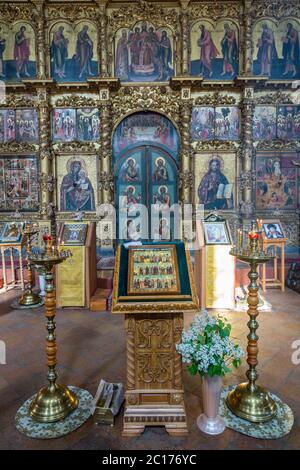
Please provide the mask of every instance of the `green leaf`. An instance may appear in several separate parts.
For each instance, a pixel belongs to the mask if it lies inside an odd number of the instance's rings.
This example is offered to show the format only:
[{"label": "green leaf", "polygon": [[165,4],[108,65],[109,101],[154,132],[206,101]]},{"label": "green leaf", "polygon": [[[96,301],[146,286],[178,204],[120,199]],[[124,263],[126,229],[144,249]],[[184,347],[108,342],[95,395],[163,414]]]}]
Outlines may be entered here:
[{"label": "green leaf", "polygon": [[188,367],[188,371],[189,371],[191,375],[196,375],[198,371],[198,368],[196,364],[194,363],[189,366]]}]

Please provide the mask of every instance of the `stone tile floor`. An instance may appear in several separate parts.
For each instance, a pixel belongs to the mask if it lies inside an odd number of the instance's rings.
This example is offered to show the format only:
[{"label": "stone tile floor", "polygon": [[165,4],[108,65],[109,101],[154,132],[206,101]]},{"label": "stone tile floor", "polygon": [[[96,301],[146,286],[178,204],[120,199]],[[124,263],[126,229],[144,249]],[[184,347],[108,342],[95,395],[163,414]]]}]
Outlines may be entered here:
[{"label": "stone tile floor", "polygon": [[[194,449],[300,449],[300,365],[294,365],[291,360],[293,340],[300,340],[300,296],[289,289],[284,293],[274,290],[269,290],[266,297],[273,305],[273,311],[259,314],[259,382],[282,398],[294,410],[295,424],[290,434],[282,439],[274,440],[259,440],[242,435],[228,429],[221,435],[212,437],[201,433],[196,426],[196,418],[201,412],[201,389],[199,377],[190,377],[184,369],[185,400],[188,418],[189,434],[183,438],[171,438],[163,428],[148,428],[139,438],[121,438],[122,416],[117,418],[115,427],[97,426],[90,420],[77,430],[69,435],[58,439],[43,441],[28,438],[17,431],[14,425],[14,415],[23,402],[45,384],[46,367],[45,362],[45,321],[42,308],[37,310],[11,310],[10,303],[21,292],[13,290],[0,297],[0,339],[5,341],[7,350],[7,365],[0,365],[0,449],[145,449],[149,450]],[[125,359],[125,339],[122,315],[112,315],[106,312],[93,312],[83,309],[64,309],[57,312],[57,327],[59,375],[63,383],[86,388],[94,395],[100,379],[125,383],[126,364]],[[234,336],[240,345],[246,346],[247,324],[247,316],[245,312],[226,312],[224,314],[232,324]],[[237,383],[245,380],[245,362],[237,372],[225,377],[225,384]],[[186,327],[192,318],[187,315],[185,321]]]}]

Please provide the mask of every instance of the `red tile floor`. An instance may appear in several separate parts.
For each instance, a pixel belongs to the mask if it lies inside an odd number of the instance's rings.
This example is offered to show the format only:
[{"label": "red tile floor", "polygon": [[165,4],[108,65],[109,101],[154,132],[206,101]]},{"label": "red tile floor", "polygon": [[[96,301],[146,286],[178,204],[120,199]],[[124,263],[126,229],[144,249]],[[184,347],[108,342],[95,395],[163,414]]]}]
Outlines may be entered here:
[{"label": "red tile floor", "polygon": [[[188,418],[189,434],[183,438],[170,438],[163,428],[149,428],[138,438],[121,438],[122,416],[117,418],[115,427],[97,426],[90,420],[77,430],[62,438],[47,441],[31,439],[19,433],[14,426],[14,415],[23,402],[45,384],[45,322],[42,309],[34,310],[12,310],[9,304],[21,291],[12,291],[0,296],[0,339],[5,341],[7,350],[7,365],[0,365],[0,449],[145,449],[149,450],[194,449],[300,449],[300,365],[294,365],[291,360],[293,340],[300,340],[300,295],[288,289],[284,294],[276,290],[268,291],[267,298],[273,305],[273,311],[261,313],[259,317],[259,382],[278,395],[294,410],[295,424],[289,436],[276,440],[259,440],[245,436],[228,429],[219,436],[209,436],[200,432],[196,425],[196,419],[201,411],[201,390],[199,377],[190,377],[184,369],[185,400]],[[88,389],[94,395],[100,379],[125,383],[125,340],[122,315],[112,315],[106,312],[92,312],[82,309],[64,309],[57,312],[57,328],[59,371],[62,382]],[[227,312],[225,314],[232,324],[234,336],[242,347],[246,345],[247,325],[247,313]],[[245,362],[239,371],[226,377],[225,384],[244,382]],[[186,326],[191,318],[186,317]]]}]

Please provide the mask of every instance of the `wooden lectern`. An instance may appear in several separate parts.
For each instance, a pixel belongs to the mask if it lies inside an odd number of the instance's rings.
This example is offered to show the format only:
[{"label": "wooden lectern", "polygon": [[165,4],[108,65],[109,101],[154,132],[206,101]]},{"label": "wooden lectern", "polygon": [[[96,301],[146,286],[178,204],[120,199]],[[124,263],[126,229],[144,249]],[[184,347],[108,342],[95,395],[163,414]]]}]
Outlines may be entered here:
[{"label": "wooden lectern", "polygon": [[[112,306],[112,314],[125,314],[127,369],[126,404],[124,416],[123,436],[136,436],[142,433],[146,426],[164,426],[170,435],[178,436],[187,435],[187,425],[183,394],[181,357],[176,350],[176,344],[180,342],[183,328],[183,312],[198,311],[198,299],[196,294],[190,258],[182,242],[175,243],[148,243],[144,245],[127,248],[119,246],[117,251]],[[168,252],[174,255],[169,257]]]}]

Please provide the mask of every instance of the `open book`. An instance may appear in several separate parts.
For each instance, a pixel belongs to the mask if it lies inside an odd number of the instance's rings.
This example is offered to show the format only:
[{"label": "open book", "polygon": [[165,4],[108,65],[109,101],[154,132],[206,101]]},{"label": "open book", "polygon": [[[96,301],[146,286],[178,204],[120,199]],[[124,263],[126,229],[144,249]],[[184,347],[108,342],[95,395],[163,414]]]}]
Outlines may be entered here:
[{"label": "open book", "polygon": [[231,183],[227,184],[219,184],[219,185],[216,197],[218,199],[227,198],[225,199],[230,199],[232,194],[233,184]]}]

